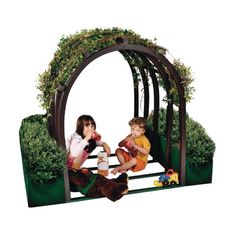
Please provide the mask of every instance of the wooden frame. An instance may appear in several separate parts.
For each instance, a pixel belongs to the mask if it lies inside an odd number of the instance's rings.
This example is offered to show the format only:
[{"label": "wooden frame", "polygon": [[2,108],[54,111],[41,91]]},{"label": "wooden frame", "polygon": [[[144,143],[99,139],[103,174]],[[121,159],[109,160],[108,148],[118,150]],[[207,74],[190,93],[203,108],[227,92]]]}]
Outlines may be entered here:
[{"label": "wooden frame", "polygon": [[[186,103],[184,93],[183,81],[173,66],[163,54],[157,53],[153,50],[147,47],[140,45],[129,44],[128,39],[118,38],[117,37],[115,46],[110,46],[102,49],[90,55],[90,53],[85,53],[85,58],[79,66],[74,71],[71,75],[66,86],[58,83],[57,91],[53,102],[50,109],[51,115],[49,119],[49,131],[61,147],[65,148],[65,135],[64,130],[65,110],[68,96],[74,83],[84,68],[94,60],[108,53],[118,51],[124,56],[129,64],[134,80],[134,116],[139,115],[139,96],[137,86],[138,86],[135,80],[135,70],[138,70],[141,76],[144,89],[144,112],[143,116],[147,118],[149,114],[149,100],[150,100],[148,80],[145,70],[149,72],[151,79],[153,88],[154,100],[154,117],[153,122],[154,132],[150,130],[147,131],[147,135],[152,145],[151,154],[156,162],[158,158],[157,141],[158,143],[158,116],[160,103],[159,98],[159,86],[156,74],[158,73],[162,79],[166,90],[168,103],[167,108],[167,127],[166,164],[165,169],[167,170],[171,165],[171,136],[173,117],[173,104],[170,92],[171,88],[171,79],[175,82],[176,87],[178,91],[179,101],[179,121],[180,143],[180,184],[185,185],[186,146]],[[65,200],[70,202],[70,194],[67,168],[65,168],[64,177],[66,195]],[[131,63],[126,58],[130,58],[135,63]],[[142,62],[141,66],[139,62]]]}]

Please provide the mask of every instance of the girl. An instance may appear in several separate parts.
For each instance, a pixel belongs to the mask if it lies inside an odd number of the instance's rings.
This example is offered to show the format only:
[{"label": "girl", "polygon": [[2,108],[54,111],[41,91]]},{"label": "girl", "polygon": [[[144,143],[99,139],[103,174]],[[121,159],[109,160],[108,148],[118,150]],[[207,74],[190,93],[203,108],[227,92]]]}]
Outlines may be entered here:
[{"label": "girl", "polygon": [[66,146],[68,155],[67,162],[69,168],[77,169],[77,170],[81,168],[83,164],[93,150],[98,146],[102,146],[104,150],[107,154],[107,156],[110,156],[111,150],[109,146],[104,142],[100,140],[96,141],[93,137],[96,129],[96,124],[93,118],[89,115],[82,115],[77,119],[76,130],[69,138],[67,141]]}]

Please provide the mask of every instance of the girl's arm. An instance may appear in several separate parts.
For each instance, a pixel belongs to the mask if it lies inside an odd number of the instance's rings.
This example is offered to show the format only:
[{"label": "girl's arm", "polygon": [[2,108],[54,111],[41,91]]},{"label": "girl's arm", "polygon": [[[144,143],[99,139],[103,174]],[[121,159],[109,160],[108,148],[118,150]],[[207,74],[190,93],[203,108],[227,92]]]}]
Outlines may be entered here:
[{"label": "girl's arm", "polygon": [[107,154],[107,156],[110,156],[111,154],[111,150],[108,144],[104,142],[103,141],[103,145],[102,146],[104,150]]},{"label": "girl's arm", "polygon": [[106,155],[109,156],[111,155],[111,150],[108,144],[102,141],[97,141],[97,143],[96,141],[97,145],[103,147],[104,151],[108,154]]},{"label": "girl's arm", "polygon": [[79,135],[76,133],[73,134],[71,140],[69,147],[69,151],[71,155],[72,156],[76,158],[80,156],[81,156],[82,153],[86,145],[87,146],[89,144],[88,142],[91,138],[93,131],[91,130],[92,131],[88,131],[87,134],[84,139]]},{"label": "girl's arm", "polygon": [[80,140],[74,139],[71,141],[70,150],[71,157],[72,156],[75,158],[79,157],[82,153],[86,145],[88,145],[88,141],[86,139],[82,139],[82,137]]}]

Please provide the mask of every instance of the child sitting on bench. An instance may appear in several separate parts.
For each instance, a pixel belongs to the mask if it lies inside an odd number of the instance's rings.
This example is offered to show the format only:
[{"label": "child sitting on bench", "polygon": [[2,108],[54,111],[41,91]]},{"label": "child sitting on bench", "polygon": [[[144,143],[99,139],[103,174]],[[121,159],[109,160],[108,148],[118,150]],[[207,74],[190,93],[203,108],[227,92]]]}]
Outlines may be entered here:
[{"label": "child sitting on bench", "polygon": [[[150,151],[151,145],[148,139],[145,135],[146,125],[146,121],[144,118],[140,117],[136,117],[129,121],[129,124],[131,128],[131,133],[123,140],[119,143],[119,147],[116,151],[116,154],[119,161],[121,165],[115,168],[110,172],[114,175],[118,173],[123,173],[129,170],[135,172],[143,170],[146,166],[148,161],[148,155]],[[122,148],[122,147],[126,147],[127,151]]]}]

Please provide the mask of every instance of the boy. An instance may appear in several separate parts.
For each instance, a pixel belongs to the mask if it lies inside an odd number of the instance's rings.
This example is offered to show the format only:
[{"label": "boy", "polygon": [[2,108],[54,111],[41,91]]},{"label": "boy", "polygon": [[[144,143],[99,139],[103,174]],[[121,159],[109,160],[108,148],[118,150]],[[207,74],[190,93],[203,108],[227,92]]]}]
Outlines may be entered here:
[{"label": "boy", "polygon": [[118,159],[121,164],[121,165],[115,168],[111,171],[112,174],[123,173],[129,170],[136,172],[145,169],[146,165],[148,161],[148,155],[150,151],[150,147],[151,147],[150,143],[146,136],[144,135],[146,128],[146,121],[144,118],[140,117],[136,117],[129,121],[129,124],[131,128],[131,134],[126,137],[122,142],[120,142],[119,146],[125,146],[132,151],[128,152],[121,148],[116,149],[116,154]]}]

